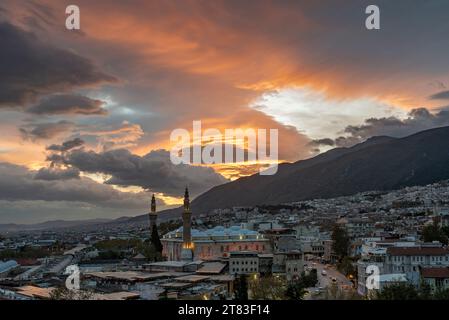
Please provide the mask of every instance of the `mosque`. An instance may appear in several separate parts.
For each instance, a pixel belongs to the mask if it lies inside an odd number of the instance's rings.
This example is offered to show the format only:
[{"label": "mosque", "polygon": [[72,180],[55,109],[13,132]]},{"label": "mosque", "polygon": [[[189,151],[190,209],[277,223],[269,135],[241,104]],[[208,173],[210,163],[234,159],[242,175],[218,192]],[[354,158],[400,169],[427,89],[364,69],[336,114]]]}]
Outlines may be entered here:
[{"label": "mosque", "polygon": [[171,261],[213,260],[222,257],[227,257],[230,252],[241,251],[251,251],[261,253],[267,253],[271,252],[269,239],[264,238],[263,235],[255,231],[246,229],[240,226],[234,226],[227,228],[221,226],[217,226],[211,229],[203,230],[191,229],[191,215],[188,189],[186,187],[184,198],[183,215],[182,213],[183,226],[164,235],[161,240],[163,247],[162,255]]}]

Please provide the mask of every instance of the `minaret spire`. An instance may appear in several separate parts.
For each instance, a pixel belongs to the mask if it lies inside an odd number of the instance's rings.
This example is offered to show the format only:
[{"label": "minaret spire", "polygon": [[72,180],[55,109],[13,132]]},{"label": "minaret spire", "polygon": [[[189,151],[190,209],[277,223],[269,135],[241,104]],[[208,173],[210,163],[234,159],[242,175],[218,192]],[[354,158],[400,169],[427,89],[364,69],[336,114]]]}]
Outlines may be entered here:
[{"label": "minaret spire", "polygon": [[155,196],[153,193],[151,201],[151,213],[155,213],[156,211],[156,203]]},{"label": "minaret spire", "polygon": [[157,222],[156,203],[155,195],[153,193],[151,201],[151,206],[149,215],[150,225],[150,236],[153,231],[154,227],[155,227]]},{"label": "minaret spire", "polygon": [[193,253],[194,245],[191,239],[191,214],[190,207],[189,192],[186,186],[184,197],[184,204],[182,217],[183,219],[183,243],[181,255],[181,259],[185,261],[193,261]]},{"label": "minaret spire", "polygon": [[190,205],[189,194],[188,187],[185,188],[184,201],[184,211],[190,212]]}]

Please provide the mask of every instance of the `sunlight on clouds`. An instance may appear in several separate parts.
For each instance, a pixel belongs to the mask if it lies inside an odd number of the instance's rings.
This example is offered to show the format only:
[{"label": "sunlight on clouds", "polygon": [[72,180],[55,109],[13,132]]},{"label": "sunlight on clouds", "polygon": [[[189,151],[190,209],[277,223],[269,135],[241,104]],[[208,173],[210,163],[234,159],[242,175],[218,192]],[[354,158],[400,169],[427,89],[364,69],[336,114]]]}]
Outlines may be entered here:
[{"label": "sunlight on clouds", "polygon": [[350,99],[334,99],[328,98],[324,92],[314,91],[308,88],[287,88],[274,93],[267,93],[252,103],[252,108],[259,110],[273,117],[278,121],[284,124],[294,126],[300,131],[315,139],[330,137],[337,137],[342,130],[348,125],[357,125],[363,122],[366,118],[373,117],[385,117],[396,116],[403,119],[406,115],[407,111],[394,105],[368,97],[349,100]]}]

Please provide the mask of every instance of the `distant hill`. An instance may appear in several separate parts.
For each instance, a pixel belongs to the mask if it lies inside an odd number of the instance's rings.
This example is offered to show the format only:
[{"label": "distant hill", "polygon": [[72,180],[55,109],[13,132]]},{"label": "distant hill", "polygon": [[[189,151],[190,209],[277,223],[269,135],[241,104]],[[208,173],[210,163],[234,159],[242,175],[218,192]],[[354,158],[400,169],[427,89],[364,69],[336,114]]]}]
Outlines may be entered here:
[{"label": "distant hill", "polygon": [[28,231],[49,230],[54,229],[67,228],[90,225],[107,223],[115,220],[111,219],[92,219],[88,220],[81,220],[73,221],[57,220],[34,224],[0,224],[0,232],[5,232]]}]

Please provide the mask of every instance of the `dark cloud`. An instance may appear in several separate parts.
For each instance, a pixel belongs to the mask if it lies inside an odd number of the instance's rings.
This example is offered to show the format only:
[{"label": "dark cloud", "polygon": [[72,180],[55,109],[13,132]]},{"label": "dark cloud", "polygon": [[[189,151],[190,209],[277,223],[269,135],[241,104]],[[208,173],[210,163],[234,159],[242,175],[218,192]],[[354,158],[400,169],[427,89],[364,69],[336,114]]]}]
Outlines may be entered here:
[{"label": "dark cloud", "polygon": [[107,111],[103,108],[104,102],[100,100],[92,99],[84,96],[72,94],[57,94],[42,98],[39,103],[27,109],[28,112],[36,114],[49,115],[69,114],[92,115],[106,115]]},{"label": "dark cloud", "polygon": [[323,146],[321,145],[328,146],[334,146],[335,144],[334,140],[333,140],[329,138],[324,138],[322,139],[317,139],[313,140],[308,144],[311,146]]},{"label": "dark cloud", "polygon": [[[64,157],[64,164],[75,167],[82,171],[92,173],[100,173],[112,176],[106,183],[123,186],[139,186],[153,191],[160,192],[170,195],[179,196],[182,192],[184,186],[188,185],[193,195],[198,194],[227,181],[224,177],[217,173],[211,168],[183,164],[179,165],[172,164],[170,160],[169,152],[165,150],[159,150],[153,151],[142,157],[131,153],[125,149],[120,149],[99,153],[77,149],[70,152]],[[61,160],[53,158],[48,160]]]},{"label": "dark cloud", "polygon": [[55,144],[51,145],[47,147],[47,150],[52,151],[56,151],[65,152],[74,148],[82,146],[85,142],[82,139],[78,138],[74,138],[76,139],[66,141],[59,145]]},{"label": "dark cloud", "polygon": [[346,135],[343,135],[334,140],[335,145],[339,147],[348,147],[364,141],[373,136],[380,136],[403,137],[425,130],[437,127],[449,126],[449,109],[445,108],[442,109],[436,113],[432,113],[425,108],[418,108],[412,110],[408,113],[408,117],[404,119],[400,119],[396,117],[380,118],[370,118],[365,120],[364,124],[356,126],[351,125],[346,127],[343,132]]},{"label": "dark cloud", "polygon": [[39,180],[49,180],[47,181],[56,180],[60,180],[79,179],[80,177],[80,172],[78,169],[74,168],[61,169],[55,168],[43,168],[39,169],[34,177],[34,179]]},{"label": "dark cloud", "polygon": [[38,37],[31,33],[25,31],[14,25],[4,22],[0,22],[0,37],[1,41],[0,60],[0,107],[24,106],[42,95],[71,90],[75,88],[99,84],[107,82],[116,82],[115,78],[102,72],[89,60],[70,51],[57,48],[40,41]]},{"label": "dark cloud", "polygon": [[[13,201],[57,201],[80,202],[88,203],[93,206],[104,207],[139,208],[145,208],[148,201],[148,195],[143,193],[136,194],[136,193],[121,192],[110,186],[101,184],[87,178],[73,179],[56,179],[55,175],[52,180],[47,174],[46,179],[41,179],[48,173],[45,169],[36,173],[22,166],[15,165],[8,163],[0,163],[0,196],[0,200]],[[36,175],[41,177],[39,180]]]},{"label": "dark cloud", "polygon": [[63,133],[70,131],[75,125],[74,123],[69,121],[61,120],[61,121],[50,123],[45,123],[31,124],[24,126],[19,129],[24,139],[28,139],[34,141],[34,140],[49,139],[53,138]]},{"label": "dark cloud", "polygon": [[442,91],[432,95],[428,98],[431,100],[448,100],[449,98],[449,90],[445,91]]}]

